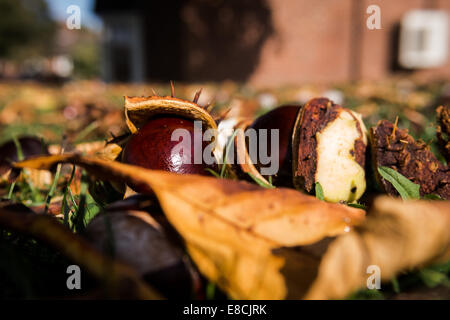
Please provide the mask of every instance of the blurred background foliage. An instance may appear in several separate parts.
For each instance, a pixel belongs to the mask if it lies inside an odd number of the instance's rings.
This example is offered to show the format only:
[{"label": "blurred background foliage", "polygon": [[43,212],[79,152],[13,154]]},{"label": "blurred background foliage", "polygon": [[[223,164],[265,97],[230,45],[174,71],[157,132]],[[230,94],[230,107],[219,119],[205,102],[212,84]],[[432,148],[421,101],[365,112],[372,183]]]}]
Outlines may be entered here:
[{"label": "blurred background foliage", "polygon": [[[382,119],[394,122],[397,116],[399,128],[408,128],[413,137],[424,139],[441,161],[445,161],[436,147],[435,110],[438,105],[450,105],[450,80],[445,77],[431,79],[406,70],[395,74],[388,70],[381,80],[344,78],[356,71],[333,61],[335,49],[321,46],[333,43],[335,28],[322,23],[333,21],[343,22],[340,10],[330,10],[324,5],[318,9],[338,15],[339,19],[333,20],[322,14],[312,14],[307,10],[283,10],[296,16],[294,22],[277,15],[270,5],[301,3],[313,10],[306,1],[205,1],[197,0],[175,1],[177,11],[170,11],[174,20],[163,19],[168,10],[165,2],[123,1],[97,1],[97,10],[103,13],[111,32],[88,23],[89,12],[94,11],[94,0],[77,1],[82,7],[82,28],[69,30],[66,25],[68,0],[0,0],[0,144],[25,135],[37,136],[52,146],[59,146],[64,136],[73,144],[105,140],[126,132],[123,110],[123,96],[150,96],[154,90],[160,95],[170,95],[169,79],[175,79],[187,70],[193,81],[175,82],[176,97],[192,100],[198,88],[204,88],[198,104],[204,105],[215,101],[214,114],[218,115],[230,107],[229,117],[255,117],[283,104],[303,104],[313,97],[324,96],[344,106],[360,112],[368,129]],[[31,239],[0,229],[0,298],[27,298],[64,294],[66,258]],[[148,53],[145,72],[152,82],[113,82],[121,77],[107,79],[101,74],[106,60],[114,68],[129,75],[134,63],[122,63],[127,60],[134,62],[129,45],[134,34],[135,17],[121,7],[130,5],[138,8],[154,6],[149,10],[138,10],[137,15],[150,16],[146,32],[137,47]],[[356,293],[352,298],[387,298],[410,286],[410,281],[429,287],[445,284],[448,296],[449,263],[442,266],[401,276],[382,294],[364,291]],[[47,194],[49,185],[37,191],[25,180],[11,199],[22,203],[40,205]],[[253,85],[249,72],[261,66],[260,57],[265,58],[266,67],[258,73],[261,78],[273,78],[274,85]],[[320,70],[292,67],[290,59],[303,60],[306,65],[311,60],[324,67]],[[89,218],[101,210],[100,206],[88,195],[85,202]],[[302,75],[309,80],[285,85],[288,73]],[[331,66],[344,71],[342,81],[329,80]],[[127,26],[120,28],[121,19],[107,18],[108,13],[128,15]],[[110,51],[116,55],[114,59],[105,55],[104,44],[111,39]],[[10,189],[7,183],[0,186],[0,196],[5,197]],[[304,21],[321,27],[314,31],[302,26]],[[234,71],[246,71],[237,78],[225,78]],[[294,46],[308,40],[307,45],[318,44],[310,50],[303,50],[306,45]],[[72,200],[74,206],[80,203],[80,194],[75,194]],[[405,0],[388,3],[401,6],[406,10]],[[358,8],[365,1],[349,1]],[[349,37],[353,49],[358,48],[354,38]],[[360,58],[367,66],[372,64],[371,59]],[[287,28],[275,28],[285,23],[294,25]],[[328,81],[309,81],[311,76]],[[434,297],[428,292],[418,298]],[[179,26],[192,26],[188,31]],[[267,52],[266,43],[274,50]],[[82,180],[79,171],[76,181]],[[54,16],[55,7],[60,15]],[[276,64],[283,62],[285,69]],[[312,54],[305,58],[301,53]]]},{"label": "blurred background foliage", "polygon": [[0,20],[0,57],[17,60],[22,60],[33,56],[46,55],[51,53],[52,43],[53,37],[56,30],[56,25],[54,21],[50,19],[47,4],[44,0],[0,0],[0,10],[3,14]]},{"label": "blurred background foliage", "polygon": [[65,21],[54,19],[51,14],[48,2],[44,0],[0,0],[0,12],[4,13],[0,20],[0,79],[10,80],[27,79],[42,81],[60,82],[72,79],[83,79],[98,78],[100,74],[100,32],[85,27],[71,30],[67,29]]}]

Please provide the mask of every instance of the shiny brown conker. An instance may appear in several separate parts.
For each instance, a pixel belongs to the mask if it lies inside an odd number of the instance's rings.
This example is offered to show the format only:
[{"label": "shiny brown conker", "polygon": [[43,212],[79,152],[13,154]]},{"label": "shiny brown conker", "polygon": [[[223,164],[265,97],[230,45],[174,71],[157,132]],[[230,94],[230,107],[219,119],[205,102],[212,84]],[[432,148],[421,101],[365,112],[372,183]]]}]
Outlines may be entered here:
[{"label": "shiny brown conker", "polygon": [[[259,117],[251,124],[245,121],[238,122],[236,128],[245,130],[254,129],[258,139],[267,139],[267,150],[257,150],[257,160],[253,154],[255,148],[261,148],[260,141],[256,145],[250,145],[251,138],[254,133],[249,132],[243,145],[243,135],[238,133],[235,142],[240,166],[233,167],[238,174],[247,173],[261,184],[268,184],[270,180],[266,168],[274,169],[274,159],[279,161],[278,172],[272,176],[272,184],[276,186],[293,187],[310,193],[314,192],[317,182],[322,187],[325,201],[334,202],[345,201],[350,202],[358,200],[364,192],[366,187],[364,167],[365,167],[365,152],[367,144],[366,130],[360,114],[335,104],[327,98],[316,98],[311,100],[303,107],[292,105],[279,107]],[[270,130],[279,129],[279,143],[272,145]],[[262,136],[262,129],[267,130],[267,137]],[[278,150],[270,150],[271,148],[278,147]]]},{"label": "shiny brown conker", "polygon": [[162,227],[147,212],[134,210],[108,211],[93,218],[84,230],[84,236],[96,249],[117,259],[133,267],[142,278],[165,297],[177,299],[187,299],[192,297],[195,292],[197,277],[189,262],[186,258],[183,249],[175,245],[170,241]]},{"label": "shiny brown conker", "polygon": [[[40,139],[36,137],[28,136],[24,136],[17,139],[17,141],[20,146],[20,150],[24,159],[34,156],[43,155],[47,155],[49,154],[47,145]],[[16,144],[13,140],[9,140],[0,146],[0,174],[4,174],[6,172],[11,168],[10,164],[19,160],[19,151]]]},{"label": "shiny brown conker", "polygon": [[[152,118],[129,139],[124,149],[122,158],[123,162],[130,164],[139,166],[150,169],[159,170],[183,174],[190,174],[209,175],[207,168],[216,170],[216,164],[207,164],[202,157],[200,163],[195,163],[194,159],[195,143],[201,146],[201,150],[202,155],[205,148],[209,145],[210,141],[198,141],[203,139],[202,131],[196,135],[194,133],[194,121],[172,115],[161,115]],[[171,137],[176,129],[186,129],[190,134],[190,139],[184,139],[180,136],[178,140]],[[184,155],[182,150],[190,150],[190,155]]]},{"label": "shiny brown conker", "polygon": [[[261,129],[267,129],[268,131],[267,138],[268,154],[271,155],[271,152],[277,152],[279,160],[279,169],[277,174],[272,177],[273,181],[273,184],[279,186],[292,187],[292,135],[297,116],[301,108],[300,106],[294,105],[285,105],[274,109],[257,118],[249,127],[257,131]],[[271,150],[271,137],[270,130],[274,129],[279,130],[279,150]],[[257,160],[254,164],[259,172],[262,166]],[[259,140],[258,142],[258,149],[259,147]],[[258,133],[257,136],[259,138]]]}]

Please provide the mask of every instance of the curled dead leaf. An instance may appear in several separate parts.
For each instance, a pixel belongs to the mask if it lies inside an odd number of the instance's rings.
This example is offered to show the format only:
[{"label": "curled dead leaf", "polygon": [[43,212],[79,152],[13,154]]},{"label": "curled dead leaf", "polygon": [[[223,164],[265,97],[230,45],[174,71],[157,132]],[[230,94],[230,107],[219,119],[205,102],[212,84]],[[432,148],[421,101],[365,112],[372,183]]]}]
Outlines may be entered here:
[{"label": "curled dead leaf", "polygon": [[332,243],[323,258],[319,269],[318,276],[306,296],[307,299],[341,299],[360,287],[364,287],[368,278],[367,267],[374,264],[381,269],[381,280],[389,280],[398,273],[402,271],[424,266],[434,262],[447,261],[450,257],[450,201],[434,201],[416,200],[404,201],[387,197],[379,197],[375,201],[366,221],[348,234],[340,237]]},{"label": "curled dead leaf", "polygon": [[[119,144],[115,143],[107,143],[104,141],[94,141],[92,142],[80,143],[73,146],[70,148],[74,152],[82,154],[87,155],[95,156],[107,160],[115,160],[119,155],[122,150],[122,148]],[[50,145],[49,150],[50,154],[56,155],[61,153],[61,145]]]},{"label": "curled dead leaf", "polygon": [[27,167],[43,169],[60,162],[70,162],[81,166],[96,176],[109,179],[123,181],[132,186],[143,186],[154,191],[169,221],[185,240],[188,251],[202,273],[215,282],[233,298],[242,299],[281,299],[287,296],[286,282],[280,271],[286,261],[283,257],[273,254],[272,250],[280,247],[311,244],[325,237],[334,236],[348,231],[350,227],[359,224],[364,220],[365,214],[363,210],[348,207],[344,205],[326,203],[315,198],[290,189],[266,189],[244,182],[218,179],[194,175],[181,175],[151,170],[115,162],[73,155],[64,155],[38,158],[15,164],[19,168]]},{"label": "curled dead leaf", "polygon": [[0,227],[33,237],[46,243],[58,250],[72,261],[76,263],[105,284],[108,289],[111,296],[117,298],[130,298],[131,293],[135,299],[160,299],[161,297],[157,292],[150,288],[142,281],[133,268],[102,255],[80,236],[73,233],[54,218],[48,215],[36,214],[23,210],[14,209],[14,211],[0,206]]},{"label": "curled dead leaf", "polygon": [[[353,291],[365,285],[368,265],[380,266],[382,280],[386,280],[402,271],[426,265],[435,261],[444,261],[450,258],[450,203],[446,201],[405,201],[384,197],[376,199],[368,218],[364,221],[364,212],[337,204],[329,204],[290,189],[265,189],[247,183],[190,175],[181,175],[149,170],[109,161],[72,155],[39,158],[18,163],[16,167],[46,168],[58,162],[69,162],[78,164],[97,176],[121,180],[128,183],[146,186],[154,191],[169,221],[184,239],[188,251],[202,273],[215,282],[233,298],[248,299],[281,299],[285,298],[334,299],[344,298]],[[328,247],[329,241],[323,246],[318,245],[332,236],[339,236]],[[348,227],[356,225],[355,229],[343,235]],[[317,252],[317,246],[323,247]]]},{"label": "curled dead leaf", "polygon": [[24,168],[45,169],[57,163],[71,163],[81,166],[96,176],[111,180],[123,181],[131,185],[144,185],[155,192],[166,214],[170,217],[173,211],[182,211],[189,207],[198,211],[192,214],[199,220],[208,215],[213,216],[240,229],[266,240],[274,247],[302,245],[313,243],[327,236],[334,236],[348,231],[351,226],[359,224],[364,220],[365,214],[363,210],[353,208],[340,204],[327,203],[294,190],[281,188],[275,189],[266,189],[244,182],[212,178],[195,175],[181,175],[153,170],[148,170],[140,167],[89,157],[68,154],[36,158],[14,164],[16,168]]}]

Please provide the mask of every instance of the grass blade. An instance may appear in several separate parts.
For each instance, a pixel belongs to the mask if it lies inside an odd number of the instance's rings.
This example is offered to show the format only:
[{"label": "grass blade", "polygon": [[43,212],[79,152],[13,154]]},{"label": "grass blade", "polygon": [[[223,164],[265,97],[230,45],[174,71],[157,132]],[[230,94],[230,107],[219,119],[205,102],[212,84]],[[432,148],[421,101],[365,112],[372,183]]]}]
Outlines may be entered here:
[{"label": "grass blade", "polygon": [[315,192],[316,198],[323,201],[324,200],[324,196],[323,189],[320,183],[318,182],[316,182],[315,185]]},{"label": "grass blade", "polygon": [[209,168],[206,168],[205,170],[210,173],[214,176],[218,178],[222,178],[220,175],[220,174],[213,170]]},{"label": "grass blade", "polygon": [[420,199],[420,186],[412,182],[408,179],[396,171],[388,167],[380,166],[378,169],[379,174],[385,179],[390,182],[399,193],[403,200],[414,199]]},{"label": "grass blade", "polygon": [[249,172],[247,173],[259,186],[270,189],[275,188],[273,185],[269,184],[266,183],[252,174],[252,173]]},{"label": "grass blade", "polygon": [[231,145],[234,143],[234,139],[237,133],[237,130],[235,130],[232,135],[228,141],[228,142],[225,149],[225,153],[223,159],[223,163],[221,168],[220,177],[223,178],[225,174],[225,170],[228,156]]}]

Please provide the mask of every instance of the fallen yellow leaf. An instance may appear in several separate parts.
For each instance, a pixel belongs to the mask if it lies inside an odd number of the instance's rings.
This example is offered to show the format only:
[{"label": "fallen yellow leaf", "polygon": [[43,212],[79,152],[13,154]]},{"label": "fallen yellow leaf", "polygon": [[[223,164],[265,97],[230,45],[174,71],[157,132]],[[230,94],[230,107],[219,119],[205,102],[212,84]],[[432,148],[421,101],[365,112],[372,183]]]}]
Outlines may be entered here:
[{"label": "fallen yellow leaf", "polygon": [[368,278],[367,267],[372,265],[378,267],[381,273],[381,280],[389,280],[398,273],[402,271],[425,266],[433,262],[446,261],[450,258],[450,201],[437,201],[415,200],[405,201],[384,196],[376,199],[364,224],[355,228],[352,232],[340,237],[332,243],[322,260],[317,278],[306,296],[309,299],[339,299],[345,297],[358,288],[365,287]]},{"label": "fallen yellow leaf", "polygon": [[[116,162],[74,155],[59,155],[37,158],[17,163],[15,167],[29,167],[37,169],[44,169],[61,162],[68,162],[80,165],[96,176],[113,180],[123,181],[132,186],[144,186],[154,191],[169,221],[184,238],[188,251],[202,273],[215,282],[232,297],[238,299],[284,299],[288,294],[286,280],[280,271],[284,265],[285,257],[272,253],[273,249],[288,246],[308,245],[324,238],[344,233],[352,226],[363,222],[365,211],[338,204],[330,204],[291,189],[266,189],[244,182],[219,179],[194,175],[182,175],[145,169]],[[299,288],[299,293],[307,288]],[[309,278],[307,284],[313,279]]]}]

